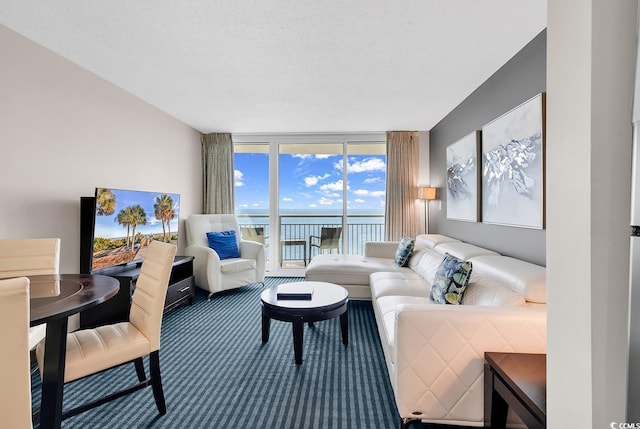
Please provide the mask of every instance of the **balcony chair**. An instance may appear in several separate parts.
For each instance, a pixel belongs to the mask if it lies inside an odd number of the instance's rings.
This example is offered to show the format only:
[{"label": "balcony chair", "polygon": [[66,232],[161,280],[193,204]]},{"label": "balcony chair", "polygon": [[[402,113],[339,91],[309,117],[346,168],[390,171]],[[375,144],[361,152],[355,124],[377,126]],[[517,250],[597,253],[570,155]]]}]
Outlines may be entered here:
[{"label": "balcony chair", "polygon": [[[165,298],[176,249],[175,245],[152,240],[145,257],[132,299],[128,322],[121,322],[90,329],[79,330],[67,335],[64,381],[66,383],[133,361],[139,383],[128,388],[63,412],[62,419],[68,418],[144,388],[151,386],[158,411],[160,415],[166,414],[166,405],[161,380],[159,361],[160,337]],[[42,368],[44,353],[44,342],[40,342],[36,350],[38,365]],[[146,377],[142,358],[149,355],[150,379]]]},{"label": "balcony chair", "polygon": [[338,253],[339,251],[340,238],[342,231],[342,227],[321,227],[321,231],[320,236],[314,235],[310,235],[309,240],[309,262],[311,262],[312,256],[312,248],[317,248],[319,253],[323,253],[324,250],[328,250],[330,254],[334,248]]},{"label": "balcony chair", "polygon": [[250,241],[254,241],[262,244],[266,247],[268,247],[266,241],[268,237],[266,237],[264,231],[264,227],[240,227],[242,240]]},{"label": "balcony chair", "polygon": [[29,312],[29,279],[24,277],[0,280],[0,326],[2,326],[0,341],[3,345],[0,354],[0,378],[4,387],[0,391],[0,416],[2,416],[2,427],[8,429],[23,429],[32,427],[31,388],[28,330],[30,321]]},{"label": "balcony chair", "polygon": [[[60,244],[61,242],[59,238],[37,238],[33,239],[0,239],[0,278],[35,275],[59,274]],[[29,328],[29,349],[32,350],[39,342],[43,340],[46,334],[46,325],[42,324],[37,326]]]},{"label": "balcony chair", "polygon": [[[234,214],[192,214],[185,220],[186,232],[186,244],[185,253],[194,257],[194,272],[196,286],[209,291],[209,299],[217,292],[256,283],[263,284],[265,273],[265,257],[264,244],[258,242],[241,239],[240,227]],[[240,256],[227,258],[209,246],[207,233],[214,232],[227,232],[234,231],[236,239],[235,243]]]}]

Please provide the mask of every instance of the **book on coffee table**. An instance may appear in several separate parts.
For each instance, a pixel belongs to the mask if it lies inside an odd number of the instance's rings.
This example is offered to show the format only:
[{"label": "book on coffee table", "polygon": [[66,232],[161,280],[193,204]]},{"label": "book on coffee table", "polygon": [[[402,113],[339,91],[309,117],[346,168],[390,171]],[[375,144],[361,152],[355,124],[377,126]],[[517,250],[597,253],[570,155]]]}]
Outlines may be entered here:
[{"label": "book on coffee table", "polygon": [[313,286],[302,285],[299,283],[289,284],[291,285],[285,283],[277,286],[277,300],[311,300],[313,295]]}]

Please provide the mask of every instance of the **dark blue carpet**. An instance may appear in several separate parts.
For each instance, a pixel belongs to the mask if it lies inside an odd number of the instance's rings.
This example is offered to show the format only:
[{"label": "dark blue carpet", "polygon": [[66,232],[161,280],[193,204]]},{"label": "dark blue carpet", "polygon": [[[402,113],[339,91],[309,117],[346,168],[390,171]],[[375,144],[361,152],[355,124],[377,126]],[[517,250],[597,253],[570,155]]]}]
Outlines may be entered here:
[{"label": "dark blue carpet", "polygon": [[[398,428],[399,420],[379,340],[371,303],[364,301],[349,301],[349,346],[342,345],[338,318],[316,323],[310,328],[305,326],[303,365],[294,365],[291,324],[272,320],[270,341],[263,345],[261,339],[260,285],[254,285],[217,294],[210,302],[198,288],[194,305],[180,307],[166,314],[163,320],[160,356],[163,383],[168,410],[165,416],[158,416],[150,387],[64,421],[63,428],[289,428],[320,428],[324,429],[357,428]],[[121,387],[135,384],[137,379],[132,365],[126,365],[65,386],[65,410]],[[40,382],[34,375],[32,391],[35,405],[39,404]],[[279,283],[302,280],[293,278],[267,278],[267,288]]]}]

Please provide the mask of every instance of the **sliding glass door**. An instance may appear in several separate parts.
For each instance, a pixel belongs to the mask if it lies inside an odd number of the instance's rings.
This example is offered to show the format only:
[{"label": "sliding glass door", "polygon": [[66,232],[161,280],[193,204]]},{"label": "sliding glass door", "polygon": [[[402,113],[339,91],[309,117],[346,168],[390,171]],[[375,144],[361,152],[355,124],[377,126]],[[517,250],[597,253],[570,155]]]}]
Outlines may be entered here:
[{"label": "sliding glass door", "polygon": [[384,213],[386,178],[386,146],[384,133],[372,135],[234,135],[236,182],[236,213],[247,234],[256,232],[250,228],[262,228],[267,249],[269,275],[301,276],[310,259],[318,253],[334,253],[363,254],[365,241],[381,241],[384,236]]},{"label": "sliding glass door", "polygon": [[235,212],[239,222],[243,239],[263,242],[266,246],[265,253],[267,257],[267,270],[269,270],[269,242],[271,242],[269,200],[270,191],[269,180],[269,144],[235,144],[234,149],[235,203]]},{"label": "sliding glass door", "polygon": [[343,145],[334,143],[307,143],[305,144],[280,144],[278,160],[278,211],[281,246],[280,268],[304,268],[310,258],[321,250],[341,252],[340,237],[334,238],[335,247],[330,250],[322,239],[323,228],[338,228],[342,226],[343,216],[344,185],[343,170]]},{"label": "sliding glass door", "polygon": [[368,241],[382,241],[384,237],[384,221],[386,194],[386,144],[377,142],[347,143],[346,181],[347,189],[346,210],[347,214],[345,221],[346,240],[348,244],[344,253],[353,254],[363,254],[364,244]]}]

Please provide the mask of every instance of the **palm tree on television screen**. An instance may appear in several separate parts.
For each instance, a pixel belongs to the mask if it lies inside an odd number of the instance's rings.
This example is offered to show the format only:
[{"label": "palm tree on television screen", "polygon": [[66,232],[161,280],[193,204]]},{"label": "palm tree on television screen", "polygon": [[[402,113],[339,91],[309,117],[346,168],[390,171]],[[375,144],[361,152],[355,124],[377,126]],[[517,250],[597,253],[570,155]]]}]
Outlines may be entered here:
[{"label": "palm tree on television screen", "polygon": [[138,225],[146,225],[147,221],[146,213],[142,206],[138,204],[139,205],[130,206],[132,215],[131,220],[131,229],[132,227],[131,235],[132,239],[131,244],[131,249],[134,250],[135,246],[135,230]]},{"label": "palm tree on television screen", "polygon": [[[171,238],[170,222],[175,216],[175,212],[173,208],[173,201],[172,197],[167,194],[163,194],[156,198],[156,201],[154,205],[155,215],[157,219],[161,220],[163,232],[163,241],[169,242]],[[167,234],[167,228],[168,230],[168,237]]]},{"label": "palm tree on television screen", "polygon": [[116,198],[113,192],[110,189],[100,188],[97,191],[96,199],[96,203],[97,215],[102,216],[108,216],[114,213],[116,205]]},{"label": "palm tree on television screen", "polygon": [[129,238],[131,226],[133,222],[133,215],[132,206],[121,209],[115,219],[120,225],[126,226],[127,230],[125,240],[125,244],[128,248],[129,244]]}]

